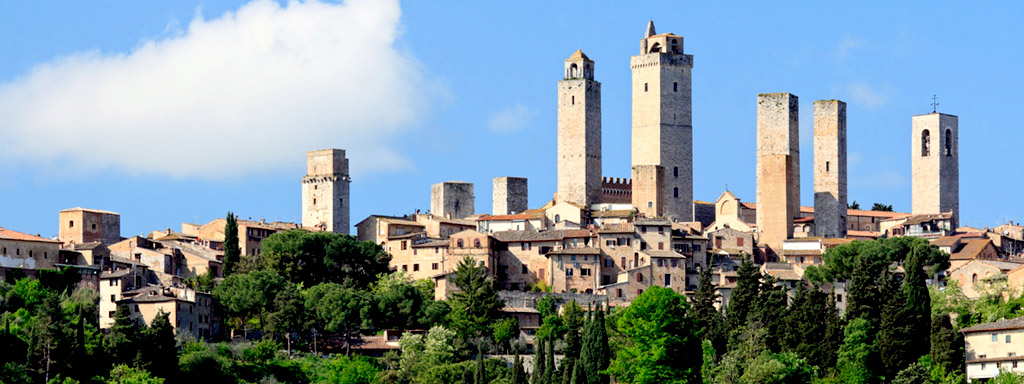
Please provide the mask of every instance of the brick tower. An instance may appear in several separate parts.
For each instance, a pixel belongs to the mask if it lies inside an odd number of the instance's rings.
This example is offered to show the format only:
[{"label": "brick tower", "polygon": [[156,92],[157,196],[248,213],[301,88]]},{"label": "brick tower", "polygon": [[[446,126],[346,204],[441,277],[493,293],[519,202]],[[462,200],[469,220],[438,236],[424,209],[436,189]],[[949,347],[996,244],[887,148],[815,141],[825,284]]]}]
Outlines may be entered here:
[{"label": "brick tower", "polygon": [[846,103],[838,100],[818,100],[813,103],[814,127],[814,181],[815,231],[817,236],[829,238],[841,238],[846,236],[847,230],[847,168],[846,135]]},{"label": "brick tower", "polygon": [[663,191],[660,195],[666,200],[661,205],[664,216],[677,221],[691,221],[693,217],[692,198],[693,183],[691,99],[691,75],[693,64],[693,56],[683,52],[684,37],[669,33],[656,34],[653,21],[649,21],[640,45],[640,54],[631,57],[632,83],[632,166],[658,165],[664,169]]},{"label": "brick tower", "polygon": [[327,149],[307,152],[307,173],[302,180],[302,226],[310,228],[315,228],[325,231],[347,234],[349,233],[350,212],[349,187],[351,181],[348,160],[345,156],[345,151],[340,149]]},{"label": "brick tower", "polygon": [[599,201],[601,193],[601,84],[594,80],[594,63],[580,50],[576,50],[564,63],[564,79],[558,82],[557,159],[557,199],[576,203],[588,206]]},{"label": "brick tower", "polygon": [[782,242],[792,236],[792,219],[799,214],[800,205],[799,192],[799,123],[798,96],[787,93],[758,94],[757,121],[757,200],[756,221],[760,243],[769,245],[777,252],[781,251]]},{"label": "brick tower", "polygon": [[912,214],[925,214],[952,213],[954,229],[959,224],[959,167],[958,116],[934,112],[929,114],[912,116]]}]

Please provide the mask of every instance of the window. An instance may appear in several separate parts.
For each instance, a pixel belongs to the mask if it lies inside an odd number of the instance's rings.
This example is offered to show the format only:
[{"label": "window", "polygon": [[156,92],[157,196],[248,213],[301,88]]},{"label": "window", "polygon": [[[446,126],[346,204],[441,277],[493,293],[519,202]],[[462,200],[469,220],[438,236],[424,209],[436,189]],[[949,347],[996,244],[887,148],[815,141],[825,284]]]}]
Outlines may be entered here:
[{"label": "window", "polygon": [[650,208],[653,208],[653,203],[652,201],[648,201],[647,205],[649,209]]},{"label": "window", "polygon": [[671,274],[664,274],[664,284],[667,288],[668,287],[671,285]]},{"label": "window", "polygon": [[573,275],[573,271],[575,271],[571,268],[567,268],[569,269],[566,269],[565,273],[567,277],[572,277]]},{"label": "window", "polygon": [[641,226],[640,228],[642,233],[647,233],[647,227],[645,226]]},{"label": "window", "polygon": [[406,250],[407,248],[407,243],[404,239],[402,242],[401,240],[401,250]]},{"label": "window", "polygon": [[577,261],[577,256],[575,255],[571,255],[571,261]]},{"label": "window", "polygon": [[560,215],[558,214],[557,213],[554,217],[554,219],[556,223],[560,223],[561,221]]},{"label": "window", "polygon": [[622,267],[623,268],[627,268],[626,258],[625,257],[621,257],[620,259],[620,263]]},{"label": "window", "polygon": [[439,268],[439,264],[437,263],[432,263],[432,270],[438,270]]},{"label": "window", "polygon": [[70,221],[69,222],[69,227],[72,228],[74,227],[74,221],[72,220]]},{"label": "window", "polygon": [[994,333],[992,334],[991,335],[991,341],[994,342],[998,342],[998,335]]},{"label": "window", "polygon": [[663,242],[659,242],[658,245],[658,249],[660,250],[664,250],[664,244]]},{"label": "window", "polygon": [[673,190],[673,197],[675,198],[679,198],[679,189],[678,187],[674,187]]},{"label": "window", "polygon": [[1005,335],[1004,339],[1006,344],[1010,344],[1011,343],[1012,335],[1008,335],[1010,334],[1006,335]]},{"label": "window", "polygon": [[96,230],[96,225],[94,222],[92,225],[91,223],[91,228],[92,230]]},{"label": "window", "polygon": [[836,295],[836,302],[842,302],[843,298],[843,296],[841,295]]},{"label": "window", "polygon": [[662,259],[658,259],[657,262],[658,266],[660,267],[664,267],[664,260]]},{"label": "window", "polygon": [[402,265],[402,271],[408,271],[408,266],[406,265]]},{"label": "window", "polygon": [[929,130],[923,130],[921,134],[921,157],[925,157],[929,156],[930,152],[930,134]]},{"label": "window", "polygon": [[679,171],[678,167],[674,167],[673,169],[673,173],[674,177],[678,177],[679,173],[678,171]]},{"label": "window", "polygon": [[474,239],[474,248],[481,248],[481,241],[478,239]]},{"label": "window", "polygon": [[826,162],[825,166],[826,165],[825,169],[826,167],[826,172],[830,172],[830,161],[826,161]]},{"label": "window", "polygon": [[316,205],[316,198],[313,198],[312,203],[312,205]]},{"label": "window", "polygon": [[636,278],[638,282],[643,282],[643,274],[638,272],[636,275]]},{"label": "window", "polygon": [[116,300],[116,295],[110,295],[110,300],[111,302],[115,302]]},{"label": "window", "polygon": [[575,104],[574,100],[575,100],[574,96],[571,96],[571,105],[574,105]]},{"label": "window", "polygon": [[413,267],[413,271],[419,271],[419,264],[414,264]]},{"label": "window", "polygon": [[660,227],[659,225],[658,229],[658,233],[660,234],[664,234],[664,227]]},{"label": "window", "polygon": [[741,247],[744,246],[744,238],[740,237],[737,237],[736,240],[736,245]]},{"label": "window", "polygon": [[464,248],[464,243],[463,239],[458,239],[457,242],[457,248]]},{"label": "window", "polygon": [[591,274],[591,270],[587,268],[581,268],[580,271],[580,275],[583,276],[590,276]]},{"label": "window", "polygon": [[[622,298],[623,296],[623,292],[621,288],[620,288],[616,290],[616,295],[618,298]],[[111,313],[111,317],[113,317],[113,313]]]},{"label": "window", "polygon": [[528,269],[527,265],[523,264],[521,267],[521,272],[522,274],[526,274],[528,273]]},{"label": "window", "polygon": [[678,92],[678,82],[673,82],[673,92]]},{"label": "window", "polygon": [[643,289],[637,289],[637,293],[638,297],[640,295],[642,295],[643,291]]},{"label": "window", "polygon": [[944,154],[948,157],[952,155],[952,149],[951,151],[952,141],[951,129],[946,129],[945,132],[944,150]]},{"label": "window", "polygon": [[648,90],[648,83],[644,83],[644,92],[647,92]]}]

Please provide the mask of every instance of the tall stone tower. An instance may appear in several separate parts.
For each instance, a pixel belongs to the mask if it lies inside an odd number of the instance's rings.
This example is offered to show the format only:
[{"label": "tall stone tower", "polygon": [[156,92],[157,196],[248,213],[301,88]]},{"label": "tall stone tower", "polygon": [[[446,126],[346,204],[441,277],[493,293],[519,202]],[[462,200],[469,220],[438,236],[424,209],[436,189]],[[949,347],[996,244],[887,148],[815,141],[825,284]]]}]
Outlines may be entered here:
[{"label": "tall stone tower", "polygon": [[912,214],[923,214],[952,213],[954,229],[959,224],[959,165],[958,116],[934,112],[929,114],[912,116]]},{"label": "tall stone tower", "polygon": [[817,236],[829,238],[845,237],[847,232],[847,176],[846,103],[838,100],[818,100],[813,103],[814,127],[814,181],[815,231]]},{"label": "tall stone tower", "polygon": [[448,181],[432,185],[431,194],[431,214],[446,218],[464,218],[474,214],[475,202],[474,187],[472,183],[456,181]]},{"label": "tall stone tower", "polygon": [[770,245],[776,252],[781,251],[782,242],[792,236],[792,219],[799,214],[800,205],[799,192],[799,143],[798,96],[787,93],[758,94],[757,124],[757,201],[756,222],[759,234],[759,243]]},{"label": "tall stone tower", "polygon": [[350,207],[349,190],[351,179],[349,175],[349,163],[344,150],[338,149],[313,150],[307,153],[307,173],[302,180],[302,223],[303,227],[317,228],[324,231],[349,234]]},{"label": "tall stone tower", "polygon": [[493,179],[492,198],[492,215],[504,215],[520,213],[528,209],[528,179],[520,177],[499,177]]},{"label": "tall stone tower", "polygon": [[640,54],[631,57],[632,85],[632,166],[658,165],[664,168],[663,196],[664,200],[663,208],[664,216],[677,221],[693,221],[692,186],[693,180],[691,98],[691,75],[694,56],[684,53],[682,36],[669,33],[656,34],[653,21],[648,24],[640,45]]},{"label": "tall stone tower", "polygon": [[557,163],[557,193],[555,197],[559,200],[573,202],[587,206],[599,200],[601,191],[601,84],[594,80],[594,63],[580,50],[576,50],[564,63],[564,79],[558,82]]},{"label": "tall stone tower", "polygon": [[664,195],[665,171],[664,167],[656,165],[638,165],[632,167],[632,205],[637,208],[639,213],[647,217],[664,217],[664,205],[667,200]]}]

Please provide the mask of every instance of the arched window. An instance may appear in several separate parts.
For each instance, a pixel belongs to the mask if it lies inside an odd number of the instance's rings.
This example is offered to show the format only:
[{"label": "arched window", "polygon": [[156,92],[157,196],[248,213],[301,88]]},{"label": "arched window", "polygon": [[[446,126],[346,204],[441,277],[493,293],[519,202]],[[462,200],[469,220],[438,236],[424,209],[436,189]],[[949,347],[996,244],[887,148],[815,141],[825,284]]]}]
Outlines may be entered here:
[{"label": "arched window", "polygon": [[559,214],[556,214],[554,217],[554,219],[556,223],[560,223],[561,222],[561,218]]},{"label": "arched window", "polygon": [[930,155],[930,134],[929,130],[923,130],[921,134],[921,156],[926,157]]},{"label": "arched window", "polygon": [[673,167],[673,173],[674,177],[678,177],[679,175],[679,168],[677,167]]},{"label": "arched window", "polygon": [[976,273],[974,274],[972,274],[972,284],[976,284],[977,282],[977,277],[978,277]]},{"label": "arched window", "polygon": [[578,67],[576,63],[573,63],[570,65],[568,77],[571,78],[577,78],[578,76]]},{"label": "arched window", "polygon": [[952,154],[952,134],[950,129],[946,129],[945,132],[944,150],[945,156],[951,156]]},{"label": "arched window", "polygon": [[678,187],[674,187],[673,190],[673,194],[674,198],[679,198],[679,189]]},{"label": "arched window", "polygon": [[661,47],[660,43],[654,43],[651,47],[648,53],[660,53],[662,48]]},{"label": "arched window", "polygon": [[478,239],[474,239],[474,248],[481,248],[481,241]]},{"label": "arched window", "polygon": [[462,248],[464,247],[464,243],[463,239],[458,239],[457,242],[457,248]]}]

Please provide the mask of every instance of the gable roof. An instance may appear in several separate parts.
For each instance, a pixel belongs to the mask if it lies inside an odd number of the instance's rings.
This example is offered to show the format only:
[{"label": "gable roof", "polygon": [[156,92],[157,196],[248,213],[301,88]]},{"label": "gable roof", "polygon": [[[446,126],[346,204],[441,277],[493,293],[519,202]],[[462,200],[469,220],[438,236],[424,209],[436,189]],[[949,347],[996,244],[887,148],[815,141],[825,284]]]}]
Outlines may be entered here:
[{"label": "gable roof", "polygon": [[0,239],[6,240],[25,241],[41,242],[52,243],[61,243],[57,240],[53,240],[8,229],[0,227]]},{"label": "gable roof", "polygon": [[499,241],[506,242],[530,242],[553,241],[558,241],[567,238],[583,238],[592,236],[591,230],[582,229],[560,229],[558,230],[534,231],[501,231],[493,233],[492,236]]},{"label": "gable roof", "polygon": [[1017,317],[1019,318],[1005,319],[993,322],[981,324],[962,329],[961,332],[966,333],[988,332],[992,331],[1024,329],[1024,317]]}]

